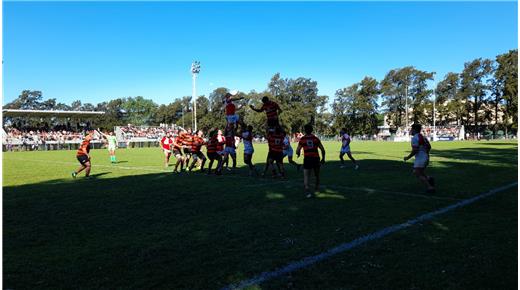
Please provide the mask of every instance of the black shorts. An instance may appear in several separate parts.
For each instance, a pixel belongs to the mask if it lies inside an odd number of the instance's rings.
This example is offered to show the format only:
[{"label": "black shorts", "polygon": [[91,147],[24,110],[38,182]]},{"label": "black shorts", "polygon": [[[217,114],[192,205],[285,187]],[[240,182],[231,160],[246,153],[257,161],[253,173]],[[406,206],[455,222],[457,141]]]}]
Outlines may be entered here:
[{"label": "black shorts", "polygon": [[172,152],[174,156],[179,155],[183,156],[182,155],[182,153],[180,149],[179,148],[175,148],[175,146],[172,150]]},{"label": "black shorts", "polygon": [[183,150],[184,154],[189,155],[191,155],[191,150],[188,148],[184,148]]},{"label": "black shorts", "polygon": [[283,152],[277,152],[269,151],[268,154],[268,159],[271,159],[278,162],[282,162],[283,158]]},{"label": "black shorts", "polygon": [[191,155],[197,158],[199,158],[203,160],[206,159],[206,158],[202,152],[201,151],[195,152],[193,152],[192,150]]},{"label": "black shorts", "polygon": [[88,159],[87,155],[81,155],[77,156],[77,159],[81,165],[85,165],[85,163],[89,162],[89,157]]},{"label": "black shorts", "polygon": [[268,127],[271,128],[277,127],[279,124],[279,120],[277,119],[268,119],[267,122]]},{"label": "black shorts", "polygon": [[208,158],[211,160],[215,160],[219,158],[221,156],[218,153],[214,152],[210,153],[207,153]]},{"label": "black shorts", "polygon": [[320,158],[318,157],[304,157],[304,160],[303,165],[304,169],[310,169],[319,168],[321,163],[320,162]]}]

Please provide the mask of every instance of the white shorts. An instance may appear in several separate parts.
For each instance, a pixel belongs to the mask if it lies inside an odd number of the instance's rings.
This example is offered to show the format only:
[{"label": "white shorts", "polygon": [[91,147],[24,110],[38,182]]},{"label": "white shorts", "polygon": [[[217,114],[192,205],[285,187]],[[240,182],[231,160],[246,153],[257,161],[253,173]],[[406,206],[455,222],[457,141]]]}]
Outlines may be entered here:
[{"label": "white shorts", "polygon": [[164,153],[167,154],[171,154],[171,150],[165,149],[163,148]]},{"label": "white shorts", "polygon": [[351,152],[350,147],[349,145],[342,147],[340,153],[345,154],[345,153],[349,153]]},{"label": "white shorts", "polygon": [[286,150],[283,150],[283,157],[287,157],[285,156],[292,157],[293,155],[293,151],[292,147],[290,147]]},{"label": "white shorts", "polygon": [[244,145],[244,154],[252,155],[254,153],[254,149],[253,147],[248,145]]},{"label": "white shorts", "polygon": [[108,146],[108,150],[111,151],[115,151],[116,150],[116,146]]},{"label": "white shorts", "polygon": [[417,168],[425,168],[427,167],[429,162],[429,158],[427,154],[422,152],[420,152],[415,155],[414,166],[412,167]]},{"label": "white shorts", "polygon": [[228,154],[232,154],[232,155],[236,154],[236,152],[235,148],[231,147],[227,147],[224,149],[224,153],[225,152]]},{"label": "white shorts", "polygon": [[236,114],[234,115],[227,115],[226,117],[227,123],[229,123],[234,124],[238,122],[239,118],[240,117]]}]

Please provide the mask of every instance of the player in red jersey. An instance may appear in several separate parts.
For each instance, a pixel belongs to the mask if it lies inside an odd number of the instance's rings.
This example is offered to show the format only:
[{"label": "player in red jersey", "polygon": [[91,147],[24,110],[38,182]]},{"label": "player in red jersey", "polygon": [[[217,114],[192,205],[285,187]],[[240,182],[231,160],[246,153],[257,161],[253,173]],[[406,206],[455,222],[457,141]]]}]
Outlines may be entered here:
[{"label": "player in red jersey", "polygon": [[87,134],[81,144],[78,150],[77,149],[76,157],[80,164],[81,164],[79,168],[71,174],[74,179],[81,171],[85,170],[85,176],[88,177],[90,176],[91,166],[90,147],[90,143],[92,139],[93,133],[93,131],[87,131]]},{"label": "player in red jersey", "polygon": [[236,150],[234,126],[233,124],[228,124],[224,132],[225,143],[224,156],[224,163],[227,170],[230,170],[228,166],[229,161],[229,157],[230,155],[233,163],[233,169],[236,169]]},{"label": "player in red jersey", "polygon": [[273,101],[270,101],[268,97],[264,96],[262,99],[263,106],[260,109],[256,109],[254,106],[250,105],[251,109],[257,112],[265,112],[267,117],[267,128],[272,129],[279,125],[279,115],[282,111],[277,103]]},{"label": "player in red jersey", "polygon": [[[312,134],[313,129],[312,125],[309,124],[304,126],[304,130],[306,134],[301,138],[298,144],[296,151],[297,156],[299,157],[302,149],[304,150],[304,190],[308,198],[315,197],[315,193],[309,191],[309,179],[311,171],[315,171],[314,172],[316,178],[315,185],[315,191],[319,191],[320,175],[320,163],[325,164],[325,150],[321,142],[316,136]],[[320,149],[322,157],[321,156],[321,161],[319,156],[318,149]]]},{"label": "player in red jersey", "polygon": [[162,151],[163,151],[165,157],[164,164],[165,167],[168,167],[169,163],[170,156],[171,156],[173,141],[172,134],[171,132],[167,132],[165,136],[160,140],[161,150]]},{"label": "player in red jersey", "polygon": [[233,101],[237,101],[242,99],[245,97],[234,97],[233,94],[232,94],[228,92],[224,97],[226,120],[227,124],[234,124],[236,125],[239,121],[239,117],[236,113],[237,108]]},{"label": "player in red jersey", "polygon": [[285,136],[283,129],[279,126],[274,128],[274,132],[268,132],[268,145],[269,149],[267,158],[267,162],[263,174],[264,177],[269,167],[272,167],[273,177],[277,177],[276,172],[274,166],[275,161],[279,172],[278,177],[284,177],[285,175],[283,163],[283,143]]},{"label": "player in red jersey", "polygon": [[212,166],[214,161],[217,160],[217,167],[215,170],[215,174],[217,175],[221,175],[222,169],[222,157],[223,156],[218,153],[219,145],[221,142],[219,140],[218,133],[217,129],[211,129],[209,133],[209,139],[206,146],[207,148],[207,155],[210,161],[209,160],[208,169],[208,173],[206,174],[210,175],[211,173]]},{"label": "player in red jersey", "polygon": [[193,137],[193,140],[191,148],[191,153],[193,157],[193,161],[190,167],[189,168],[190,173],[199,159],[201,163],[200,170],[202,173],[204,170],[204,166],[206,161],[206,157],[204,155],[201,151],[201,147],[205,144],[205,142],[203,138],[203,132],[199,129]]},{"label": "player in red jersey", "polygon": [[418,179],[426,185],[427,189],[427,193],[435,193],[435,182],[433,177],[426,175],[425,171],[429,163],[431,146],[428,140],[421,133],[422,126],[419,124],[413,124],[411,128],[410,134],[413,135],[411,142],[412,150],[410,154],[404,158],[405,163],[409,159],[415,156],[414,166],[413,167],[414,173]]}]

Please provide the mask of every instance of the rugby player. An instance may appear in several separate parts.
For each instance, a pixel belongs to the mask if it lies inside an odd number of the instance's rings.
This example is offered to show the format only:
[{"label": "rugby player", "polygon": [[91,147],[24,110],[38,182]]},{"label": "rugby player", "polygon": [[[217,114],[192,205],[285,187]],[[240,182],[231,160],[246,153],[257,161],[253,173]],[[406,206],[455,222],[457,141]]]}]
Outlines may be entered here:
[{"label": "rugby player", "polygon": [[346,128],[341,128],[340,133],[342,140],[342,146],[340,152],[340,156],[341,164],[340,168],[345,168],[343,155],[344,156],[346,153],[349,158],[354,164],[356,171],[359,167],[359,166],[356,161],[353,157],[351,153],[350,146],[351,139],[349,135],[346,132]]},{"label": "rugby player", "polygon": [[178,168],[180,164],[180,171],[183,171],[184,162],[185,160],[183,156],[182,151],[184,147],[183,142],[183,140],[181,136],[182,132],[181,131],[177,137],[173,139],[172,147],[172,151],[174,156],[176,160],[175,166],[173,172],[175,173],[179,173]]},{"label": "rugby player", "polygon": [[102,133],[98,128],[97,132],[99,132],[103,137],[107,139],[108,144],[107,148],[109,152],[110,160],[112,164],[117,163],[116,158],[115,151],[117,148],[117,139],[113,132],[109,132],[109,134],[106,134]]},{"label": "rugby player", "polygon": [[282,111],[277,103],[273,101],[270,101],[268,97],[264,96],[262,99],[263,106],[259,109],[256,109],[253,105],[249,105],[251,109],[257,112],[263,112],[265,111],[267,118],[267,128],[272,129],[278,126],[279,126],[279,115]]},{"label": "rugby player", "polygon": [[78,150],[77,149],[76,157],[79,163],[80,163],[80,167],[75,171],[72,174],[72,178],[76,178],[79,173],[84,170],[85,170],[85,176],[88,177],[90,176],[91,166],[91,158],[89,153],[90,151],[90,143],[92,139],[93,131],[89,130],[83,140]]},{"label": "rugby player", "polygon": [[211,173],[212,166],[214,161],[217,160],[217,167],[215,170],[215,174],[217,175],[221,175],[222,169],[222,156],[218,153],[219,145],[221,142],[219,141],[217,129],[211,129],[209,133],[209,139],[206,146],[207,148],[207,155],[210,161],[209,160],[208,169],[208,173],[206,174],[210,175]]},{"label": "rugby player", "polygon": [[279,172],[278,177],[284,177],[285,175],[283,164],[283,142],[285,135],[281,127],[277,126],[274,130],[274,132],[268,132],[268,144],[269,152],[268,150],[267,162],[263,174],[264,177],[269,167],[272,167],[273,177],[277,177],[274,165],[275,161]]},{"label": "rugby player", "polygon": [[161,148],[165,156],[164,167],[167,168],[169,164],[169,160],[172,152],[172,148],[173,142],[172,134],[169,130],[166,134],[160,141]]},{"label": "rugby player", "polygon": [[225,129],[224,134],[225,140],[224,159],[224,163],[227,170],[231,170],[228,166],[229,160],[229,156],[231,156],[233,163],[233,169],[236,169],[236,156],[235,135],[234,128],[233,124],[228,124]]},{"label": "rugby player", "polygon": [[239,117],[236,113],[237,108],[233,102],[233,101],[237,101],[245,98],[243,97],[233,97],[232,93],[227,92],[224,98],[225,109],[226,119],[227,124],[235,124],[239,122]]},{"label": "rugby player", "polygon": [[411,128],[410,134],[413,135],[411,142],[412,150],[408,156],[404,157],[405,162],[411,158],[415,156],[415,159],[413,167],[415,176],[426,185],[427,189],[427,193],[435,193],[435,182],[433,177],[426,175],[425,170],[428,165],[429,161],[429,155],[431,148],[431,146],[429,142],[421,133],[422,126],[419,124],[413,124]]},{"label": "rugby player", "polygon": [[283,158],[287,157],[290,164],[296,166],[298,172],[300,170],[301,166],[301,165],[296,163],[293,159],[293,151],[294,153],[292,146],[291,147],[290,137],[289,135],[285,135],[285,137],[283,141]]},{"label": "rugby player", "polygon": [[191,158],[191,151],[193,139],[192,129],[188,127],[187,131],[183,130],[179,135],[182,141],[181,141],[183,145],[184,161],[187,167]]},{"label": "rugby player", "polygon": [[243,123],[243,129],[241,134],[244,146],[244,156],[243,154],[244,163],[248,165],[249,169],[249,175],[252,176],[254,172],[255,176],[258,176],[258,173],[255,167],[252,162],[252,157],[254,152],[253,143],[252,145],[253,135],[253,128],[251,125],[247,126]]},{"label": "rugby player", "polygon": [[203,132],[199,129],[194,136],[191,149],[191,153],[193,157],[193,161],[190,167],[189,166],[189,171],[191,172],[197,162],[200,160],[201,164],[200,169],[201,172],[204,172],[204,166],[206,161],[206,157],[204,155],[201,151],[201,147],[205,144],[203,137]]},{"label": "rugby player", "polygon": [[[304,190],[307,198],[316,197],[315,193],[309,191],[309,179],[311,172],[314,172],[315,178],[315,192],[319,191],[320,175],[320,163],[323,164],[325,163],[325,150],[319,138],[312,134],[313,130],[312,125],[308,124],[304,126],[305,135],[301,137],[297,148],[296,153],[299,158],[302,148],[304,152],[304,161],[303,165],[304,169]],[[321,152],[321,162],[319,157],[318,148]]]}]

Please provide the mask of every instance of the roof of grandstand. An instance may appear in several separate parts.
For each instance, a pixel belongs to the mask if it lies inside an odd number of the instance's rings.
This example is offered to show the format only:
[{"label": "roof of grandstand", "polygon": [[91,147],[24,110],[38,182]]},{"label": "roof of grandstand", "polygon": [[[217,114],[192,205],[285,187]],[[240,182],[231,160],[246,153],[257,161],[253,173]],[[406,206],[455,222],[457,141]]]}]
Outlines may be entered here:
[{"label": "roof of grandstand", "polygon": [[3,116],[12,117],[42,117],[46,116],[67,117],[90,117],[102,115],[106,113],[102,111],[75,111],[53,110],[35,110],[13,109],[2,109]]}]

